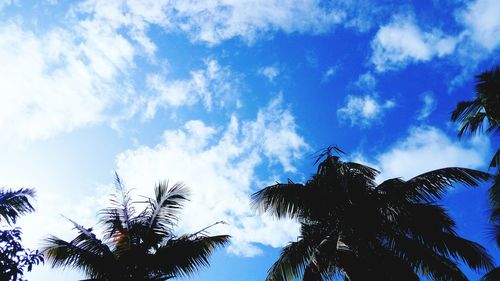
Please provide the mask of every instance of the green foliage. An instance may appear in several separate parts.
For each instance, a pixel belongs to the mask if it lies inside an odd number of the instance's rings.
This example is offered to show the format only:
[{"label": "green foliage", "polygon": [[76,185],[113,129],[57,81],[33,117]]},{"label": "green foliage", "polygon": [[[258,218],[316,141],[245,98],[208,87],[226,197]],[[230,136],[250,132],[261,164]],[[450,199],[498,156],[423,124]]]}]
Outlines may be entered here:
[{"label": "green foliage", "polygon": [[377,184],[374,178],[379,174],[377,170],[360,164],[342,161],[328,151],[320,155],[318,171],[304,184],[290,182],[284,184],[280,183],[265,188],[252,196],[253,204],[258,210],[272,214],[278,218],[289,217],[297,219],[301,225],[301,233],[296,242],[292,242],[283,249],[279,258],[269,270],[266,281],[297,280],[330,280],[337,276],[350,281],[367,280],[419,280],[419,274],[434,280],[468,280],[459,267],[459,261],[476,270],[492,269],[493,265],[491,258],[482,246],[458,236],[455,231],[455,224],[443,207],[435,203],[449,187],[455,184],[475,186],[491,177],[488,173],[462,168],[445,168],[422,174],[407,181],[397,178]]},{"label": "green foliage", "polygon": [[11,228],[10,225],[14,224],[21,215],[34,211],[34,209],[29,200],[34,197],[35,192],[31,189],[22,189],[14,191],[12,190],[0,189],[0,222],[9,225],[9,227],[0,230],[0,280],[11,281],[26,281],[23,278],[25,271],[31,271],[33,266],[43,263],[43,256],[37,250],[33,251],[24,248],[22,244],[21,231],[19,228]]},{"label": "green foliage", "polygon": [[30,189],[11,190],[5,189],[0,189],[0,222],[5,222],[8,224],[14,224],[20,216],[35,211],[29,200],[34,197],[34,190]]},{"label": "green foliage", "polygon": [[171,187],[165,182],[159,183],[155,188],[155,197],[139,203],[146,203],[146,208],[141,212],[137,212],[129,193],[123,186],[121,181],[117,175],[116,182],[118,192],[111,198],[111,206],[99,212],[100,222],[104,229],[104,235],[102,239],[98,239],[91,228],[86,228],[71,220],[78,234],[73,240],[68,242],[53,236],[46,238],[46,245],[43,251],[47,259],[53,267],[75,268],[81,270],[90,280],[117,281],[165,280],[177,277],[187,276],[204,266],[209,266],[209,258],[213,251],[227,244],[229,235],[209,236],[203,231],[192,234],[176,236],[173,231],[178,219],[178,213],[182,207],[184,202],[188,200],[188,190],[181,184],[176,184]]},{"label": "green foliage", "polygon": [[21,231],[18,227],[13,229],[0,230],[0,280],[11,281],[25,281],[23,277],[26,268],[28,272],[32,270],[33,265],[37,265],[43,262],[43,257],[37,250],[33,251],[24,248],[21,243]]}]

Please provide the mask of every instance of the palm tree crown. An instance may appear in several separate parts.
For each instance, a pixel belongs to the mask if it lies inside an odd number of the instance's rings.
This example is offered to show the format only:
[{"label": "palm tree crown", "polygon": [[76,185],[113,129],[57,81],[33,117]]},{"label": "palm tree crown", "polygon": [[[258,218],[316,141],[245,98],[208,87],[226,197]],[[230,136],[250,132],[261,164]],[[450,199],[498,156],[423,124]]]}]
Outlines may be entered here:
[{"label": "palm tree crown", "polygon": [[[473,134],[484,131],[482,130],[486,120],[487,124],[486,132],[496,134],[500,132],[500,66],[490,71],[486,71],[476,76],[476,98],[470,101],[463,101],[458,103],[456,108],[453,112],[451,117],[452,121],[461,123],[461,127],[459,132],[459,136],[467,134]],[[491,162],[490,166],[495,167],[500,164],[500,150],[497,151]]]},{"label": "palm tree crown", "polygon": [[441,206],[434,202],[441,197],[448,187],[455,183],[475,186],[481,181],[489,179],[490,175],[482,172],[461,168],[448,168],[432,171],[418,176],[406,181],[398,178],[386,180],[380,184],[375,183],[375,177],[379,174],[377,170],[357,163],[343,162],[328,150],[319,157],[323,157],[316,173],[304,185],[290,181],[269,186],[254,194],[252,199],[257,209],[275,216],[296,218],[301,223],[301,233],[297,240],[288,244],[282,251],[280,257],[269,270],[266,281],[291,280],[330,280],[337,277],[352,281],[365,280],[419,280],[422,275],[435,280],[468,280],[457,264],[461,261],[474,269],[489,269],[493,267],[492,260],[483,247],[458,236],[455,230],[455,223]]},{"label": "palm tree crown", "polygon": [[[470,101],[459,102],[451,117],[452,121],[456,121],[461,123],[461,128],[459,132],[459,137],[465,134],[474,134],[483,131],[483,126],[487,124],[486,132],[491,134],[496,135],[500,132],[500,66],[490,71],[486,71],[476,76],[476,98]],[[494,182],[489,191],[492,210],[491,215],[492,228],[497,244],[500,245],[500,151],[498,148],[490,163],[490,168],[497,168]],[[483,277],[483,280],[487,281],[500,280],[500,267],[498,267]]]},{"label": "palm tree crown", "polygon": [[128,191],[125,191],[120,180],[117,175],[117,185],[120,191],[112,198],[110,207],[100,212],[100,221],[104,228],[104,235],[103,239],[98,239],[91,228],[86,228],[72,221],[79,234],[73,240],[68,242],[53,236],[46,239],[47,246],[43,250],[48,261],[55,267],[72,267],[82,270],[91,280],[120,281],[165,280],[190,274],[201,267],[209,264],[209,257],[215,249],[226,244],[230,237],[226,235],[208,236],[204,230],[192,234],[174,235],[173,228],[176,224],[179,211],[188,197],[187,188],[180,184],[176,184],[170,187],[164,181],[155,187],[155,197],[146,199],[147,207],[141,212],[137,213]]},{"label": "palm tree crown", "polygon": [[459,133],[460,136],[469,133],[475,133],[481,130],[484,120],[488,121],[488,126],[486,129],[487,132],[492,132],[497,131],[500,127],[500,67],[497,67],[490,71],[486,71],[476,76],[476,99],[469,101],[463,101],[458,103],[456,108],[452,114],[452,120],[462,123],[461,129]]}]

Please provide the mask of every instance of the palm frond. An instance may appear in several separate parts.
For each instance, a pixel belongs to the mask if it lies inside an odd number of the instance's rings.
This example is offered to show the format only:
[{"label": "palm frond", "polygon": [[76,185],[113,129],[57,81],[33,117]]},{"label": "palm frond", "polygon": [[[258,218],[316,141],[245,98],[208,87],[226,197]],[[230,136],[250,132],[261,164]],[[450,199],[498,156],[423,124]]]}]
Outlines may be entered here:
[{"label": "palm frond", "polygon": [[23,215],[35,211],[30,201],[35,195],[35,191],[32,189],[23,188],[18,190],[0,189],[0,223],[2,218],[9,224],[15,223],[18,218]]},{"label": "palm frond", "polygon": [[463,101],[458,103],[454,111],[452,112],[451,116],[451,120],[454,122],[461,122],[467,118],[468,116],[473,115],[481,111],[482,107],[481,106],[480,100],[475,100],[471,101]]},{"label": "palm frond", "polygon": [[448,280],[467,281],[468,279],[458,266],[457,263],[446,257],[437,253],[432,249],[421,243],[403,236],[395,236],[392,245],[394,251],[398,252],[401,257],[415,268],[422,274],[431,277],[435,280]]},{"label": "palm frond", "polygon": [[143,214],[143,216],[148,228],[147,233],[158,235],[162,237],[171,235],[173,226],[177,223],[177,218],[179,211],[183,206],[183,203],[188,200],[189,191],[183,184],[179,183],[174,184],[170,189],[167,182],[160,182],[155,188],[155,198],[148,200],[148,206]]},{"label": "palm frond", "polygon": [[301,184],[296,184],[290,181],[286,184],[279,183],[267,187],[251,195],[252,207],[263,213],[267,212],[279,218],[286,217],[300,217],[306,211],[308,199],[310,198],[309,193],[313,192],[312,190],[307,188]]},{"label": "palm frond", "polygon": [[106,235],[105,239],[113,241],[118,253],[129,250],[133,244],[134,234],[130,232],[134,224],[138,219],[135,215],[135,209],[133,205],[129,190],[126,189],[117,173],[115,171],[115,181],[116,193],[112,194],[110,200],[111,206],[102,210],[99,212],[100,222],[104,227]]},{"label": "palm frond", "polygon": [[404,185],[407,193],[417,200],[432,201],[436,199],[440,199],[447,189],[456,184],[463,184],[469,186],[476,186],[485,181],[491,179],[491,175],[487,173],[471,169],[454,167],[449,167],[431,171],[417,176],[407,181]]},{"label": "palm frond", "polygon": [[312,263],[314,263],[314,244],[306,239],[299,239],[298,241],[290,243],[282,249],[279,259],[276,261],[268,271],[266,281],[288,281],[297,279],[304,274],[304,270]]},{"label": "palm frond", "polygon": [[491,168],[499,167],[500,169],[500,149],[497,149],[497,150],[490,163],[489,166]]},{"label": "palm frond", "polygon": [[42,249],[46,259],[50,263],[52,267],[74,268],[82,271],[88,276],[92,278],[101,278],[108,277],[108,273],[113,271],[113,269],[116,265],[110,252],[102,252],[103,246],[98,244],[92,239],[83,234],[81,234],[69,243],[52,235],[44,240],[46,244]]},{"label": "palm frond", "polygon": [[434,235],[433,239],[427,239],[425,245],[443,256],[449,256],[455,259],[460,259],[471,268],[475,270],[490,270],[495,266],[492,257],[487,253],[486,249],[477,243],[471,241],[449,233],[441,233],[441,235]]},{"label": "palm frond", "polygon": [[190,238],[190,235],[184,235],[175,239],[169,239],[165,244],[158,248],[151,261],[151,266],[164,274],[172,276],[188,276],[202,267],[209,265],[209,258],[215,250],[226,245],[229,241],[230,236],[226,235],[212,236],[199,236],[194,238]]},{"label": "palm frond", "polygon": [[480,281],[496,281],[500,280],[500,267],[497,267],[487,273],[482,277]]},{"label": "palm frond", "polygon": [[485,123],[487,117],[485,113],[483,112],[478,112],[477,114],[466,117],[462,123],[459,131],[458,136],[461,137],[467,134],[471,135],[483,131],[483,127]]}]

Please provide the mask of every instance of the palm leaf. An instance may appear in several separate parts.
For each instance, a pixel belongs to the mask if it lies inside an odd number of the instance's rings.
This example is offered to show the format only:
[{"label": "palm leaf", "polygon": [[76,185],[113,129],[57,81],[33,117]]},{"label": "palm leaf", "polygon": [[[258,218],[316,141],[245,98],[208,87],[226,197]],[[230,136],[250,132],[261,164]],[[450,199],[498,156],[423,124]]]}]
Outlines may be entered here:
[{"label": "palm leaf", "polygon": [[160,247],[152,257],[151,266],[166,276],[174,277],[175,276],[188,276],[202,267],[209,265],[209,257],[216,249],[222,247],[228,243],[230,236],[226,235],[212,236],[199,236],[194,238],[190,238],[190,235],[184,235],[176,239],[169,239],[165,244]]},{"label": "palm leaf", "polygon": [[49,261],[52,267],[76,268],[82,271],[88,276],[94,278],[106,278],[116,265],[112,257],[113,257],[110,251],[103,251],[104,245],[99,244],[94,239],[90,238],[83,234],[78,235],[72,242],[67,242],[54,236],[51,236],[45,239],[46,244],[42,250],[47,261]]},{"label": "palm leaf", "polygon": [[253,194],[251,197],[253,207],[263,213],[267,212],[279,218],[286,217],[299,217],[303,215],[307,208],[306,204],[308,203],[309,195],[312,191],[301,184],[296,184],[290,181],[286,184],[282,184],[278,183],[267,187]]},{"label": "palm leaf", "polygon": [[500,267],[497,267],[490,271],[481,278],[481,281],[496,281],[500,280]]},{"label": "palm leaf", "polygon": [[405,192],[417,200],[432,201],[436,199],[440,199],[447,189],[457,183],[469,186],[476,186],[485,181],[491,179],[491,175],[487,173],[471,169],[454,167],[449,167],[435,170],[419,175],[405,182]]},{"label": "palm leaf", "polygon": [[448,280],[467,281],[468,279],[460,269],[457,264],[445,256],[438,254],[432,249],[421,243],[403,236],[395,236],[393,242],[392,247],[393,251],[398,252],[401,257],[415,268],[422,274],[431,277],[436,280]]},{"label": "palm leaf", "polygon": [[188,200],[189,191],[183,184],[179,183],[174,184],[170,189],[167,182],[161,182],[155,188],[155,198],[148,200],[149,205],[146,210],[142,215],[147,225],[147,229],[146,231],[147,235],[155,235],[159,237],[163,237],[172,235],[172,228],[177,222],[177,217],[179,210],[183,207],[183,203]]},{"label": "palm leaf", "polygon": [[2,218],[9,224],[13,224],[20,216],[35,211],[30,201],[35,195],[35,191],[32,189],[27,189],[23,188],[15,191],[7,189],[0,189],[0,223]]},{"label": "palm leaf", "polygon": [[102,210],[99,212],[100,218],[100,223],[104,226],[104,230],[106,234],[105,239],[113,241],[115,247],[118,254],[128,251],[132,247],[134,238],[137,238],[135,234],[131,232],[132,226],[139,220],[135,215],[135,209],[132,204],[130,193],[130,191],[126,190],[118,174],[115,171],[115,185],[117,193],[113,194],[110,200],[111,206]]},{"label": "palm leaf", "polygon": [[276,261],[268,271],[266,281],[287,281],[296,279],[303,275],[305,270],[310,264],[314,258],[314,250],[313,243],[307,239],[302,238],[295,242],[290,243],[282,249],[279,259]]}]

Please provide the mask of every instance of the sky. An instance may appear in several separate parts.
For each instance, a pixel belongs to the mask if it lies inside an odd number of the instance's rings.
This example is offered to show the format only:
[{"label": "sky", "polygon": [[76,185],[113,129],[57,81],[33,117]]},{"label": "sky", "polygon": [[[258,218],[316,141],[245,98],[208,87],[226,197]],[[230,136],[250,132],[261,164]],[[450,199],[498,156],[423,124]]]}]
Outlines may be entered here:
[{"label": "sky", "polygon": [[[294,221],[282,221],[254,212],[249,203],[249,195],[268,185],[289,179],[303,183],[314,171],[314,153],[330,145],[338,145],[346,154],[344,159],[368,164],[382,171],[379,180],[395,177],[410,178],[426,171],[449,166],[457,166],[485,170],[500,140],[481,135],[457,139],[457,124],[450,123],[450,114],[457,102],[474,98],[474,75],[500,63],[500,0],[359,1],[279,0],[114,0],[60,1],[0,0],[0,186],[12,188],[31,187],[37,191],[36,212],[20,220],[25,244],[33,248],[41,247],[43,237],[52,234],[70,240],[76,233],[66,216],[88,227],[96,227],[98,210],[105,207],[112,192],[115,170],[135,196],[152,194],[154,185],[160,181],[183,182],[191,189],[191,201],[184,207],[178,227],[179,233],[194,232],[221,219],[227,223],[210,229],[211,234],[231,234],[231,244],[213,255],[212,266],[185,280],[223,281],[228,280],[255,281],[264,279],[267,270],[278,256],[281,247],[297,238],[298,228]],[[500,263],[500,255],[488,232],[487,185],[474,189],[457,186],[441,202],[456,220],[460,235],[485,245]],[[27,275],[29,280],[77,280],[84,277],[77,271],[53,269],[43,265]],[[464,269],[473,281],[481,274]]]}]

